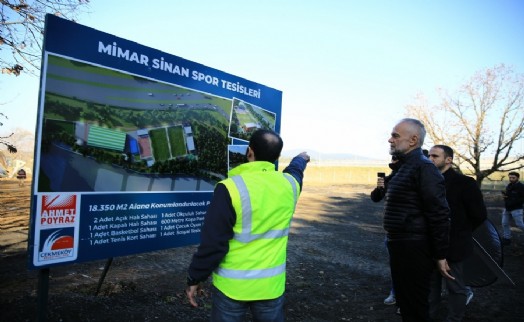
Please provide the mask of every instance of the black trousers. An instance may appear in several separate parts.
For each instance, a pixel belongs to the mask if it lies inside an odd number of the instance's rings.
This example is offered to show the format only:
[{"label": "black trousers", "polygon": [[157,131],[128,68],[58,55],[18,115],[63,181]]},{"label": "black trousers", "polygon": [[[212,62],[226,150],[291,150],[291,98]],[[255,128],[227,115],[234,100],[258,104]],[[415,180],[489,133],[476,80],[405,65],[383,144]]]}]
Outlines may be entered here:
[{"label": "black trousers", "polygon": [[448,312],[446,321],[462,321],[465,314],[466,308],[467,289],[464,281],[463,266],[463,262],[454,262],[448,261],[448,264],[451,270],[450,275],[456,278],[455,280],[451,280],[443,278],[438,270],[435,269],[432,275],[431,288],[429,299],[429,308],[430,318],[436,320],[437,313],[439,304],[441,300],[441,294],[442,282],[445,283],[448,294]]},{"label": "black trousers", "polygon": [[429,242],[425,240],[388,240],[387,244],[390,257],[390,267],[397,304],[400,308],[402,318],[404,322],[420,322],[429,321],[429,310],[428,301],[430,290],[431,275],[435,265],[431,255]]}]

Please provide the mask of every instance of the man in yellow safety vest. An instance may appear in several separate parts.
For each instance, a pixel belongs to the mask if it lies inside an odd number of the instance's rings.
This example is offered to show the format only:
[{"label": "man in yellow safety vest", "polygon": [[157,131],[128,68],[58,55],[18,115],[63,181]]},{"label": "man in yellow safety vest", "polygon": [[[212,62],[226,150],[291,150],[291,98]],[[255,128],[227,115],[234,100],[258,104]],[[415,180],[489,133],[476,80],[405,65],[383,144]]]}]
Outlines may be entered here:
[{"label": "man in yellow safety vest", "polygon": [[283,146],[283,141],[277,133],[267,130],[257,130],[251,137],[246,153],[248,162],[233,169],[228,173],[228,178],[218,183],[206,215],[201,233],[201,243],[193,257],[188,272],[186,294],[192,306],[197,307],[196,297],[200,284],[212,274],[213,286],[212,294],[213,298],[211,321],[242,321],[249,308],[255,320],[264,321],[284,321],[283,309],[286,272],[286,251],[290,224],[302,186],[303,173],[310,158],[306,152],[296,155],[283,172],[276,171],[274,163],[278,160]]}]

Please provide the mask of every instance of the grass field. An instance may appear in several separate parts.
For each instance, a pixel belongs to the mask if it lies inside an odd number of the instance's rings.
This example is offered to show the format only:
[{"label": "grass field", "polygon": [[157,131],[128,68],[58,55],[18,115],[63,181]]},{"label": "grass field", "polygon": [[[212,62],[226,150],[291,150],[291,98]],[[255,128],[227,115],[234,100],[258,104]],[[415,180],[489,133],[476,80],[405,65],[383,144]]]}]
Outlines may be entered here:
[{"label": "grass field", "polygon": [[85,101],[81,101],[75,98],[70,98],[62,96],[51,94],[53,93],[46,93],[46,101],[55,101],[59,103],[60,104],[73,108],[87,109],[87,104]]},{"label": "grass field", "polygon": [[56,120],[54,120],[52,121],[55,127],[59,128],[63,131],[67,133],[72,136],[76,135],[75,134],[75,124],[71,122]]},{"label": "grass field", "polygon": [[256,123],[256,120],[254,119],[249,111],[246,111],[246,113],[238,113],[236,114],[239,121],[241,125],[243,125],[249,123]]},{"label": "grass field", "polygon": [[187,154],[185,140],[182,126],[174,126],[168,128],[168,132],[171,149],[171,153],[173,157],[180,156]]},{"label": "grass field", "polygon": [[[386,167],[375,167],[353,166],[320,166],[312,164],[309,164],[306,170],[304,182],[306,183],[318,184],[322,185],[323,184],[375,184],[377,180],[377,172],[384,172],[388,174],[392,171]],[[285,167],[284,165],[281,169],[282,171]]]},{"label": "grass field", "polygon": [[[384,172],[388,174],[392,171],[387,166],[383,167],[379,166],[357,166],[350,165],[332,166],[318,165],[311,163],[308,165],[304,175],[304,184],[319,185],[330,185],[353,184],[374,185],[377,181],[377,172]],[[482,190],[503,190],[508,183],[507,172],[494,174],[488,179],[484,179],[482,185]],[[279,170],[282,171],[288,165],[289,161],[284,161],[279,163]],[[520,171],[521,177],[524,177],[524,172]]]},{"label": "grass field", "polygon": [[75,70],[80,70],[95,74],[105,75],[107,76],[125,78],[129,79],[133,79],[133,76],[108,69],[98,67],[88,64],[67,59],[52,55],[48,55],[48,63],[51,64]]},{"label": "grass field", "polygon": [[154,157],[158,161],[164,161],[169,159],[170,155],[166,133],[165,127],[159,129],[151,130],[150,133]]}]

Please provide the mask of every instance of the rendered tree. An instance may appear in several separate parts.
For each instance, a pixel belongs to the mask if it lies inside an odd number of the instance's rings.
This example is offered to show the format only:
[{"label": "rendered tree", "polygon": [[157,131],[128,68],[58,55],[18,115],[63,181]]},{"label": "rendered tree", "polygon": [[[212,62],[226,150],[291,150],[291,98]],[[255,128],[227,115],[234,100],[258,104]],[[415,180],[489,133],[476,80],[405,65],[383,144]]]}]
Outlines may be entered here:
[{"label": "rendered tree", "polygon": [[441,104],[430,108],[423,94],[418,96],[415,104],[407,106],[408,114],[419,119],[425,124],[428,136],[434,144],[444,144],[453,148],[455,152],[455,165],[459,168],[469,170],[476,178],[479,188],[484,179],[496,172],[524,169],[524,153],[514,151],[524,140],[524,75],[516,73],[511,68],[502,64],[476,73],[452,95],[445,91],[440,91]]},{"label": "rendered tree", "polygon": [[[66,19],[74,20],[79,12],[79,10],[88,4],[90,0],[0,0],[0,50],[2,53],[0,56],[0,67],[3,74],[9,74],[17,76],[23,71],[35,75],[39,69],[42,52],[42,41],[45,23],[45,16],[47,13],[56,15]],[[6,54],[9,50],[12,54]]]}]

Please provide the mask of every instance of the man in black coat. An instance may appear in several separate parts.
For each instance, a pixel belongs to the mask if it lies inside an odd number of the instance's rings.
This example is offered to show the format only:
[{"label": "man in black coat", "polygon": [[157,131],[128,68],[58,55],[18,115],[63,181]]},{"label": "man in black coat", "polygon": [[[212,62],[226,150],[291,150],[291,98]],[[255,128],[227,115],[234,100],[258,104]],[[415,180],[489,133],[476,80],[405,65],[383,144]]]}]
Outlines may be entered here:
[{"label": "man in black coat", "polygon": [[[473,252],[473,241],[472,232],[487,219],[487,213],[482,194],[475,180],[459,173],[452,169],[454,151],[447,145],[435,145],[430,149],[429,158],[441,172],[445,178],[446,196],[451,212],[451,220],[448,252],[446,258],[453,279],[445,278],[445,283],[448,294],[448,315],[446,321],[461,321],[465,313],[468,290],[464,282],[463,263]],[[435,319],[440,299],[442,276],[436,271],[433,276],[429,303],[430,307],[430,317]]]},{"label": "man in black coat", "polygon": [[449,224],[449,209],[446,199],[444,178],[431,161],[424,156],[421,148],[426,133],[424,125],[417,119],[405,118],[396,124],[388,141],[390,145],[390,155],[398,157],[399,168],[389,180],[386,191],[383,227],[387,233],[387,245],[390,256],[390,266],[396,297],[404,322],[412,321],[421,322],[429,320],[428,301],[431,276],[436,263],[439,270],[443,276],[450,277],[448,273],[449,269],[445,260],[448,246]]},{"label": "man in black coat", "polygon": [[511,244],[511,237],[510,220],[512,217],[517,227],[524,231],[523,213],[524,193],[524,185],[519,180],[520,176],[518,172],[510,172],[508,176],[510,183],[506,187],[506,189],[502,191],[505,205],[505,209],[502,215],[503,238],[502,243],[506,246]]}]

